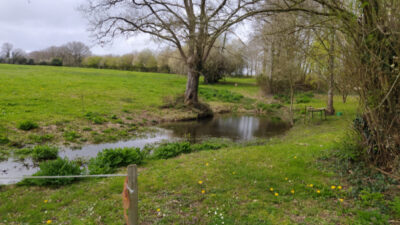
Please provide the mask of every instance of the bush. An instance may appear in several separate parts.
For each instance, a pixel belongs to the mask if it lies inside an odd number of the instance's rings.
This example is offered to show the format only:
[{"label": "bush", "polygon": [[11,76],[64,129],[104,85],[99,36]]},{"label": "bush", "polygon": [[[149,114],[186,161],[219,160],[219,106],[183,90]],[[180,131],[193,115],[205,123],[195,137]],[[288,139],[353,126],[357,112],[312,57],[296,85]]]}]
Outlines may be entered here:
[{"label": "bush", "polygon": [[102,124],[108,121],[104,118],[98,113],[89,112],[85,114],[85,117],[91,121],[95,124]]},{"label": "bush", "polygon": [[302,97],[296,97],[296,103],[299,103],[297,104],[302,103],[307,103],[311,102],[311,98],[304,96]]},{"label": "bush", "polygon": [[63,135],[66,141],[68,141],[72,142],[76,140],[76,139],[81,137],[82,136],[78,133],[74,131],[65,131]]},{"label": "bush", "polygon": [[162,144],[154,150],[153,155],[154,158],[159,159],[166,159],[174,157],[179,155],[183,153],[189,153],[192,151],[191,146],[189,142],[176,142],[174,143],[168,143]]},{"label": "bush", "polygon": [[53,66],[62,66],[63,65],[63,61],[61,59],[56,58],[52,59],[52,60],[50,64]]},{"label": "bush", "polygon": [[227,144],[221,143],[203,142],[204,143],[194,144],[191,147],[192,151],[212,150],[217,150],[222,148],[227,147]]},{"label": "bush", "polygon": [[244,97],[243,95],[225,90],[220,90],[208,88],[200,88],[199,91],[199,95],[203,97],[208,100],[213,101],[231,102],[234,103],[240,102]]},{"label": "bush", "polygon": [[337,149],[336,156],[341,160],[354,162],[357,161],[361,161],[362,154],[363,152],[363,148],[360,143],[361,143],[361,139],[360,139],[359,135],[354,132],[355,133],[350,133],[345,136],[340,142],[336,143],[335,149],[336,148]]},{"label": "bush", "polygon": [[32,153],[33,149],[29,148],[21,148],[23,149],[18,149],[14,151],[14,158],[17,158],[19,160],[23,160],[27,157],[32,155]]},{"label": "bush", "polygon": [[[32,176],[41,176],[74,175],[81,175],[82,171],[79,166],[79,165],[66,159],[59,158],[52,161],[48,161],[44,162],[39,165],[40,170]],[[61,179],[25,179],[19,184],[28,185],[37,185],[42,186],[51,185],[56,186],[69,184],[78,179],[76,178],[63,178]]]},{"label": "bush", "polygon": [[384,214],[382,214],[378,211],[380,210],[371,210],[369,211],[358,211],[357,214],[357,220],[355,224],[365,224],[378,225],[382,225],[389,224],[388,222],[389,216]]},{"label": "bush", "polygon": [[290,99],[288,95],[281,94],[277,94],[276,96],[275,94],[273,98],[276,100],[278,100],[282,102],[282,103],[286,103],[286,104],[290,103]]},{"label": "bush", "polygon": [[115,172],[116,168],[130,165],[131,164],[141,164],[144,158],[139,148],[117,148],[115,149],[105,149],[101,152],[97,154],[96,158],[91,159],[88,166],[90,174],[104,174],[111,173]]},{"label": "bush", "polygon": [[258,111],[272,112],[271,111],[271,110],[267,104],[260,102],[259,104],[258,102],[256,107]]},{"label": "bush", "polygon": [[46,146],[35,146],[32,151],[32,158],[37,161],[44,160],[56,159],[58,155],[58,148],[54,147]]},{"label": "bush", "polygon": [[34,123],[36,122],[29,121],[25,121],[20,123],[19,122],[18,128],[22,130],[27,131],[38,128],[39,127],[38,124]]},{"label": "bush", "polygon": [[393,211],[393,215],[398,218],[400,218],[400,199],[399,197],[395,197],[393,201],[390,204],[391,210]]},{"label": "bush", "polygon": [[305,93],[298,94],[296,97],[296,102],[299,103],[307,103],[311,102],[311,100],[314,96],[315,95],[311,92],[303,92]]},{"label": "bush", "polygon": [[28,136],[29,139],[36,143],[42,143],[47,142],[53,139],[54,137],[54,135],[47,134],[43,135],[38,135],[32,134]]},{"label": "bush", "polygon": [[8,144],[9,143],[9,139],[8,138],[4,136],[0,136],[0,145]]},{"label": "bush", "polygon": [[382,193],[376,192],[372,192],[372,193],[365,190],[364,190],[360,192],[360,197],[362,205],[366,207],[379,207],[384,205],[384,196]]}]

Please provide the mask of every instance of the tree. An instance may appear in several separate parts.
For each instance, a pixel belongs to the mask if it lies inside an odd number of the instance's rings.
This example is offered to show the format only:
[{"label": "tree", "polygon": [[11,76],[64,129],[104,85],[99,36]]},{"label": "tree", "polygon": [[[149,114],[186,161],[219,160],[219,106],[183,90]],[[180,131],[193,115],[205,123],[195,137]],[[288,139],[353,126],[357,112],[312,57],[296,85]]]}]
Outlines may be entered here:
[{"label": "tree", "polygon": [[64,46],[65,50],[63,51],[64,57],[64,58],[68,59],[68,64],[74,66],[80,66],[84,58],[90,56],[91,54],[90,48],[83,43],[81,42],[70,42],[60,48],[63,48]]},{"label": "tree", "polygon": [[150,71],[154,72],[157,71],[157,60],[152,51],[148,49],[145,49],[137,54],[137,55],[133,61],[134,67],[139,71]]},{"label": "tree", "polygon": [[1,52],[2,57],[4,57],[6,62],[9,63],[11,58],[12,58],[12,54],[13,46],[11,43],[5,43],[2,45]]},{"label": "tree", "polygon": [[[340,30],[345,36],[345,54],[346,60],[351,66],[353,72],[347,81],[357,85],[357,90],[362,108],[362,115],[356,122],[356,127],[361,135],[365,149],[361,153],[367,161],[388,171],[396,170],[395,164],[400,155],[400,76],[399,68],[400,62],[400,34],[399,30],[400,24],[400,2],[389,0],[356,0],[349,2],[330,0],[312,0],[330,12],[335,18]],[[296,0],[289,0],[295,3]]]},{"label": "tree", "polygon": [[12,54],[12,59],[11,63],[18,64],[26,64],[27,62],[27,55],[25,51],[21,49],[15,49]]},{"label": "tree", "polygon": [[300,3],[287,4],[282,7],[277,5],[273,1],[270,5],[267,1],[255,0],[217,0],[213,1],[201,0],[139,0],[135,1],[127,0],[91,0],[88,4],[82,7],[82,11],[87,15],[91,24],[91,29],[94,33],[96,38],[102,42],[111,40],[118,35],[132,35],[136,33],[145,33],[151,35],[156,38],[167,42],[177,48],[183,61],[187,68],[188,76],[184,100],[186,104],[196,104],[198,101],[198,90],[199,78],[216,40],[226,31],[244,20],[261,13],[271,13],[284,12],[303,9],[298,7]]}]

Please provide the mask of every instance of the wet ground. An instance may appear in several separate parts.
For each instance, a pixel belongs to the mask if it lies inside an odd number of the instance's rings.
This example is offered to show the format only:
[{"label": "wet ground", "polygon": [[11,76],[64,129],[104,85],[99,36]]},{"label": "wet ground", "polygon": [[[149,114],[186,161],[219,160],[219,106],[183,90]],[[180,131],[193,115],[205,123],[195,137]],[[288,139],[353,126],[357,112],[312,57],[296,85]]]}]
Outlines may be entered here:
[{"label": "wet ground", "polygon": [[[135,147],[143,148],[146,144],[155,144],[167,141],[188,140],[193,143],[198,142],[212,138],[226,138],[236,142],[245,141],[249,141],[256,138],[267,138],[284,133],[289,128],[286,123],[273,121],[267,117],[262,117],[251,115],[224,115],[212,118],[194,121],[176,122],[162,125],[154,132],[144,135],[144,137],[111,143],[85,145],[78,149],[73,149],[65,147],[60,148],[59,156],[63,158],[65,157],[71,160],[78,159],[89,159],[96,156],[98,152],[108,148]],[[18,177],[26,175],[30,175],[36,172],[39,168],[29,158],[22,161],[17,161],[10,157],[7,161],[0,162],[0,184],[9,184],[18,182],[18,179],[3,179],[6,177]]]}]

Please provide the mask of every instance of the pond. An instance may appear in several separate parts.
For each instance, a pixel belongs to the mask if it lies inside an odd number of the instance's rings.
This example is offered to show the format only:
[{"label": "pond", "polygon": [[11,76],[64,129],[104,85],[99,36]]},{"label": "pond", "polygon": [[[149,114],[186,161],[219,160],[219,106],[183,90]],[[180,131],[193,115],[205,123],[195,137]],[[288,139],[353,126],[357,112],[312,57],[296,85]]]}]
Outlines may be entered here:
[{"label": "pond", "polygon": [[[200,142],[212,138],[226,138],[236,142],[249,141],[256,138],[266,138],[282,134],[290,127],[286,124],[278,121],[274,121],[267,117],[263,117],[251,115],[233,115],[229,114],[207,119],[192,121],[176,122],[164,124],[157,127],[155,132],[149,133],[140,138],[109,143],[85,145],[78,149],[74,149],[66,147],[60,147],[59,157],[65,157],[71,160],[82,158],[83,159],[89,159],[96,156],[98,152],[108,148],[135,147],[143,148],[146,144],[157,144],[165,141],[172,142],[170,141],[188,140],[193,143]],[[10,184],[18,182],[18,179],[3,179],[6,177],[18,177],[35,173],[38,169],[31,159],[27,159],[24,161],[15,161],[12,157],[6,161],[0,162],[0,184]]]}]

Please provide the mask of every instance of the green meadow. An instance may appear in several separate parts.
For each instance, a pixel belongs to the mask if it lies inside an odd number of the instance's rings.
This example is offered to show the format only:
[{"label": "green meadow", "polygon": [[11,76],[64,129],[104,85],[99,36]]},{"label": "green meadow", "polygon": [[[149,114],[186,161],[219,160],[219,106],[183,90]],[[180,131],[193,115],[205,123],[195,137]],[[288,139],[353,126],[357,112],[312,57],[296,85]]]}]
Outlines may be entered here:
[{"label": "green meadow", "polygon": [[[166,109],[161,108],[167,99],[172,99],[184,92],[186,79],[184,76],[168,74],[132,72],[125,71],[43,66],[25,66],[0,64],[0,136],[7,136],[15,146],[40,143],[46,134],[52,134],[51,140],[44,140],[53,143],[63,143],[68,141],[63,137],[65,132],[75,132],[82,138],[74,142],[102,142],[96,136],[83,131],[89,128],[101,134],[103,131],[111,128],[121,132],[120,136],[108,138],[113,141],[130,136],[129,131],[133,126],[138,127],[167,120],[177,120],[196,117],[192,111],[172,108]],[[213,90],[232,92],[245,97],[255,97],[259,92],[254,79],[240,79],[228,78],[217,85],[203,85],[199,88],[209,92]],[[216,98],[208,99],[203,98],[204,101],[219,109],[232,109],[234,104],[227,99],[220,99]],[[39,128],[28,132],[18,129],[19,124],[28,121],[38,124]]]},{"label": "green meadow", "polygon": [[[343,116],[331,116],[326,120],[316,118],[307,122],[298,113],[295,126],[284,135],[271,138],[260,143],[233,144],[221,149],[196,152],[165,160],[146,160],[139,168],[139,208],[141,224],[325,224],[387,224],[390,216],[396,218],[394,211],[379,211],[374,204],[370,205],[351,194],[354,187],[333,167],[334,155],[339,143],[346,137],[357,110],[357,97],[350,97],[346,104],[342,103],[339,96],[334,98],[336,111],[342,112]],[[161,108],[164,96],[174,96],[183,92],[185,85],[185,77],[177,75],[144,73],[76,68],[0,65],[0,98],[2,134],[9,133],[11,138],[25,137],[24,131],[18,131],[16,127],[20,121],[31,120],[39,124],[39,131],[27,131],[35,133],[45,132],[44,127],[58,126],[80,132],[81,127],[104,126],[90,123],[85,115],[89,111],[107,118],[107,124],[120,124],[109,117],[122,118],[122,125],[130,124],[128,117],[135,121],[145,112],[152,111],[148,116],[149,120],[165,116],[171,112],[175,112],[178,118],[183,115],[183,109]],[[0,224],[58,224],[124,224],[121,194],[124,178],[83,179],[69,185],[58,187],[38,187],[11,185],[0,187]],[[200,97],[214,108],[227,107],[233,111],[245,105],[249,107],[263,100],[254,79],[229,78],[217,85],[200,86],[204,89],[214,89],[244,96],[238,100],[227,97]],[[295,104],[296,109],[304,109],[305,105],[320,107],[325,106],[325,96],[318,95],[306,104]],[[126,168],[120,168],[120,173],[124,173]]]}]

